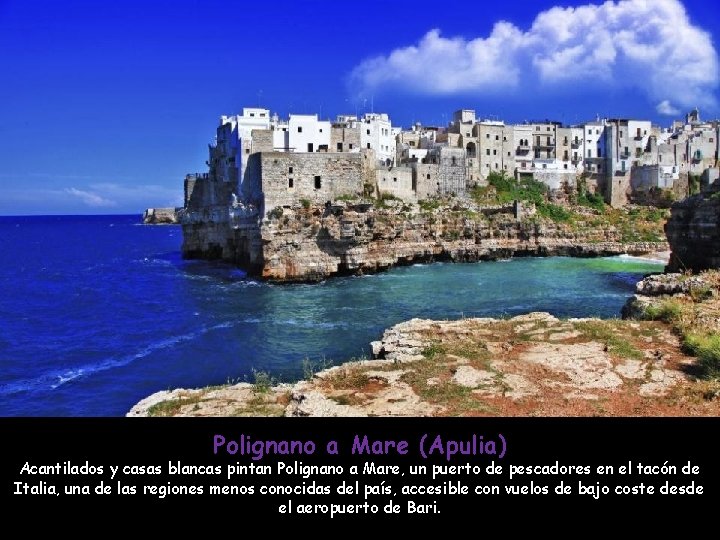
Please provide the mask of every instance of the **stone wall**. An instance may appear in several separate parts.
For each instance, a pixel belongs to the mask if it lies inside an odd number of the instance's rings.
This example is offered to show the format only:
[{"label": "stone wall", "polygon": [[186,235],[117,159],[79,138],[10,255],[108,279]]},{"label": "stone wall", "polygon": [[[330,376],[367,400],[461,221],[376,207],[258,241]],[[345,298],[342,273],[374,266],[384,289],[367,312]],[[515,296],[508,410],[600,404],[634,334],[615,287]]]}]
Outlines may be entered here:
[{"label": "stone wall", "polygon": [[441,147],[437,175],[439,183],[439,193],[444,194],[464,195],[466,188],[466,171],[465,150],[461,148],[457,148]]},{"label": "stone wall", "polygon": [[262,152],[270,152],[274,151],[274,143],[273,130],[269,129],[252,129],[252,148],[251,153]]},{"label": "stone wall", "polygon": [[416,195],[413,189],[413,171],[411,167],[394,167],[390,168],[380,168],[376,169],[376,177],[377,187],[380,193],[387,193],[407,201],[412,201],[416,199]]},{"label": "stone wall", "polygon": [[429,164],[418,163],[414,165],[416,190],[416,195],[419,200],[427,199],[427,198],[438,194],[440,185],[438,175],[438,166],[435,164]]},{"label": "stone wall", "polygon": [[216,206],[224,206],[231,203],[234,187],[231,183],[219,181],[213,176],[208,174],[186,175],[184,186],[184,208],[191,210],[196,210]]},{"label": "stone wall", "polygon": [[568,185],[574,187],[576,184],[576,173],[573,171],[544,169],[536,169],[533,173],[534,179],[547,185],[550,190],[565,190]]},{"label": "stone wall", "polygon": [[353,128],[342,126],[332,126],[331,131],[330,147],[329,152],[346,152],[361,149],[360,133],[359,126]]},{"label": "stone wall", "polygon": [[612,207],[619,208],[628,204],[631,191],[631,170],[624,172],[618,171],[607,173],[606,178],[607,183],[606,185],[607,193],[606,200]]},{"label": "stone wall", "polygon": [[278,206],[298,206],[302,199],[321,205],[328,201],[332,201],[343,195],[357,195],[363,192],[363,155],[352,153],[306,153],[262,152],[260,156],[260,166],[262,193],[264,194],[264,209],[266,213]]}]

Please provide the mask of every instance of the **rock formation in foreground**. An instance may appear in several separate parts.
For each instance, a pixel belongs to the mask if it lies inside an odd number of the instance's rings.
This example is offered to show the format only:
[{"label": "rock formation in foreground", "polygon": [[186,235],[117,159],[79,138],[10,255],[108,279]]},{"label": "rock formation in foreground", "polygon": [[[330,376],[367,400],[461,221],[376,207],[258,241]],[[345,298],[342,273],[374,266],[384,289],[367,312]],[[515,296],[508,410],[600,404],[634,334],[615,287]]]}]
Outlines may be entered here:
[{"label": "rock formation in foreground", "polygon": [[413,319],[386,330],[381,340],[372,344],[374,359],[348,363],[327,369],[293,385],[243,384],[192,390],[183,389],[156,393],[135,405],[127,416],[232,416],[236,415],[319,416],[613,416],[720,415],[720,386],[716,380],[703,378],[698,359],[685,353],[687,336],[697,331],[717,332],[720,328],[717,275],[689,282],[684,275],[666,277],[653,276],[640,282],[625,314],[648,320],[558,319],[546,313],[532,313],[508,319],[481,318],[444,321]]}]

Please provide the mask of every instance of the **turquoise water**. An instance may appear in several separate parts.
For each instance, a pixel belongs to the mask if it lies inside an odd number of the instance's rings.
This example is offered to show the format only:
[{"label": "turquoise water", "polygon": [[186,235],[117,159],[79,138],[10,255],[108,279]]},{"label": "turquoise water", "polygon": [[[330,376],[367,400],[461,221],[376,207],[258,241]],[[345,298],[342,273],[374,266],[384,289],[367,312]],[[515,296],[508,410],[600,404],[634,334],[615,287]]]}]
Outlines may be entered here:
[{"label": "turquoise water", "polygon": [[563,317],[595,316],[615,317],[643,274],[662,270],[662,265],[629,258],[590,259],[527,258],[501,262],[419,265],[397,268],[378,275],[332,279],[316,285],[270,285],[246,278],[243,272],[228,265],[180,259],[180,227],[141,227],[138,216],[0,218],[0,415],[122,415],[140,399],[155,391],[178,387],[194,387],[252,378],[252,369],[269,371],[274,377],[289,381],[302,376],[303,358],[338,362],[369,353],[369,342],[380,338],[385,328],[413,317],[445,319],[479,316],[501,316],[541,310]]}]

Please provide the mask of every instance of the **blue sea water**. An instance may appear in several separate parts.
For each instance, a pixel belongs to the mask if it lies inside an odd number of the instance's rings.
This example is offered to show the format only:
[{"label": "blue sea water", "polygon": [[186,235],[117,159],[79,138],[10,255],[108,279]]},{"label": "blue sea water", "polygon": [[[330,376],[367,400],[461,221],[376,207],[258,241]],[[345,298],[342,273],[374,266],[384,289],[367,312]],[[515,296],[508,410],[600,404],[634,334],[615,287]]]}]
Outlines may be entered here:
[{"label": "blue sea water", "polygon": [[663,266],[631,258],[580,259],[560,258],[530,258],[470,264],[438,264],[403,267],[372,276],[338,278],[314,285],[271,285],[247,278],[241,270],[225,264],[181,260],[180,251],[182,236],[179,226],[142,226],[139,216],[55,216],[47,217],[0,217],[0,416],[112,416],[125,414],[134,403],[155,391],[178,387],[197,387],[252,378],[252,369],[265,371],[288,382],[302,376],[302,360],[340,362],[369,353],[369,342],[379,338],[388,326],[413,317],[448,319],[464,317],[512,315],[542,309],[563,317],[591,316],[614,317],[644,273],[661,271]]}]

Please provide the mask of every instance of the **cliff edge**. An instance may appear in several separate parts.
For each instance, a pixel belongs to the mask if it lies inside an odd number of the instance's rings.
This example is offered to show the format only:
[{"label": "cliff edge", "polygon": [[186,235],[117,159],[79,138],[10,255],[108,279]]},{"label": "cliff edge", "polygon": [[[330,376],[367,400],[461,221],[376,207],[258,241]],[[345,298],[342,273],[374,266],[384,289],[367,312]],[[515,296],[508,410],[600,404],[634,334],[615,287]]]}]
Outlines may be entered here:
[{"label": "cliff edge", "polygon": [[[273,281],[318,281],[337,275],[374,273],[393,266],[418,262],[446,261],[469,262],[524,256],[576,256],[585,257],[651,253],[667,250],[659,225],[632,222],[630,214],[625,213],[626,220],[616,225],[604,216],[588,210],[583,214],[563,214],[564,221],[557,221],[539,215],[532,206],[525,208],[516,203],[487,207],[449,199],[418,204],[389,200],[379,205],[359,202],[338,201],[324,205],[312,204],[278,207],[268,212],[265,218],[246,214],[246,209],[235,211],[220,207],[187,212],[183,220],[183,255],[188,258],[222,259],[242,266],[251,274]],[[640,234],[634,226],[647,227]]]},{"label": "cliff edge", "polygon": [[675,203],[671,206],[671,215],[665,226],[665,230],[672,253],[667,270],[671,272],[679,272],[690,270],[695,272],[715,268],[720,268],[720,185],[712,184],[708,190]]}]

